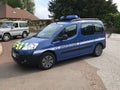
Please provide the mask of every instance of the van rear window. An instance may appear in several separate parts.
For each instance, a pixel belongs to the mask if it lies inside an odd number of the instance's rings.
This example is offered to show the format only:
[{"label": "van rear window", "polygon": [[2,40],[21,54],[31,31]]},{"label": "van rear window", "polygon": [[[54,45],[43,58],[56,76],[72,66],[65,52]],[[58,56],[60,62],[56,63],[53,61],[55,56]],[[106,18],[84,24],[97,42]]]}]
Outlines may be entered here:
[{"label": "van rear window", "polygon": [[96,24],[94,24],[85,23],[81,25],[81,33],[84,35],[89,35],[102,33],[103,30],[102,25],[98,24],[94,23]]},{"label": "van rear window", "polygon": [[19,23],[19,26],[22,27],[28,27],[28,24],[26,23]]}]

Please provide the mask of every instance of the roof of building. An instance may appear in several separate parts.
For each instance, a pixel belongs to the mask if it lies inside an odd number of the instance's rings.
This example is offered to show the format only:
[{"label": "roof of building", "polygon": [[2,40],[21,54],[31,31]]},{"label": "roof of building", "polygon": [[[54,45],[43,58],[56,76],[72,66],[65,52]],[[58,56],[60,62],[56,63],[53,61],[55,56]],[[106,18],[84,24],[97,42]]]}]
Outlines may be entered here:
[{"label": "roof of building", "polygon": [[3,18],[17,19],[21,19],[34,20],[38,20],[40,19],[29,12],[25,10],[23,10],[19,8],[13,8],[8,5],[4,5],[0,6],[0,18],[4,19]]}]

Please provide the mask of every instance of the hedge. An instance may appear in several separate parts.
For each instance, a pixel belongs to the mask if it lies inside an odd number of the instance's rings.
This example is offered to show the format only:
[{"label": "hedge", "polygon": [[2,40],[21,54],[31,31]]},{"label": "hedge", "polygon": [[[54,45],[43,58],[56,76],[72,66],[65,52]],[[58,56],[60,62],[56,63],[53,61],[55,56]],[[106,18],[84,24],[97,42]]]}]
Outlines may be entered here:
[{"label": "hedge", "polygon": [[109,30],[111,28],[115,30],[112,30],[113,32],[120,33],[120,13],[110,14],[112,13],[108,14],[104,17],[104,21],[106,24],[106,26]]}]

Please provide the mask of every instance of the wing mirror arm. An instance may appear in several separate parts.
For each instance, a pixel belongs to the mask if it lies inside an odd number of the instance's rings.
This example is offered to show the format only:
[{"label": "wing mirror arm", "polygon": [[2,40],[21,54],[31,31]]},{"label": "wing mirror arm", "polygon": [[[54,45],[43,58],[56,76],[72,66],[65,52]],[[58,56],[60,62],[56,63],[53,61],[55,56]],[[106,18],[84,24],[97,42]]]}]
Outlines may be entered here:
[{"label": "wing mirror arm", "polygon": [[62,41],[67,39],[68,37],[68,35],[66,34],[62,35],[64,36],[58,37],[58,40]]}]

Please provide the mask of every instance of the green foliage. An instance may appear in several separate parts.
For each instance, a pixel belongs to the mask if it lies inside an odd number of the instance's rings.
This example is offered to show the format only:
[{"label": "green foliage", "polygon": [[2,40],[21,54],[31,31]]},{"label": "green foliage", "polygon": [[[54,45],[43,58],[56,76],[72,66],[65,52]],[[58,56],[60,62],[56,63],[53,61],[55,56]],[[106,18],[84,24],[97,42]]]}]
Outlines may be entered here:
[{"label": "green foliage", "polygon": [[30,12],[30,13],[34,13],[34,7],[35,5],[33,1],[31,0],[21,0],[23,4],[23,8]]},{"label": "green foliage", "polygon": [[105,15],[109,13],[114,13],[118,12],[116,4],[113,4],[112,0],[107,0],[109,1],[103,0],[51,0],[49,3],[49,10],[54,18],[54,19],[58,19],[60,16],[65,15],[72,14],[76,14],[80,16],[82,18],[87,18],[85,17],[94,18],[101,18],[101,20],[104,16]]},{"label": "green foliage", "polygon": [[6,4],[7,4],[13,7],[14,8],[18,7],[23,8],[21,0],[4,0]]},{"label": "green foliage", "polygon": [[108,15],[107,13],[104,17],[104,20],[103,20],[106,25],[106,27],[111,28],[113,26],[114,14],[110,13]]},{"label": "green foliage", "polygon": [[106,23],[107,28],[111,28],[115,30],[112,31],[115,32],[120,33],[120,13],[114,13],[116,14],[109,13],[111,14],[107,14],[104,18],[105,23]]},{"label": "green foliage", "polygon": [[117,13],[113,15],[114,17],[114,21],[113,19],[114,25],[115,29],[116,27],[116,32],[120,33],[120,13]]},{"label": "green foliage", "polygon": [[34,13],[34,8],[35,4],[34,4],[33,0],[3,0],[3,2],[2,0],[3,4],[7,4],[13,7],[14,8],[18,7],[22,9],[25,9],[31,13]]}]

